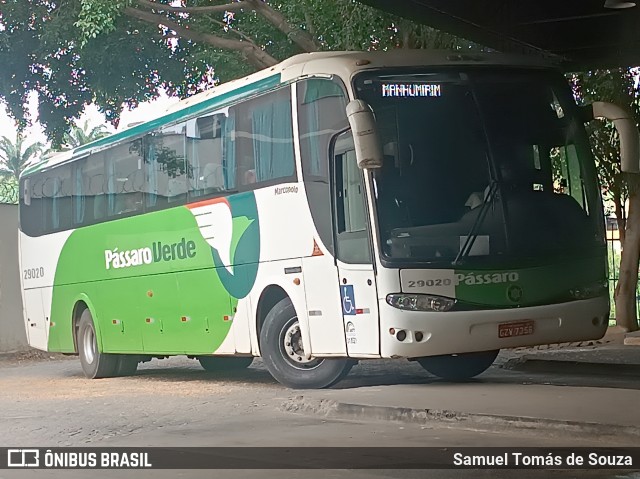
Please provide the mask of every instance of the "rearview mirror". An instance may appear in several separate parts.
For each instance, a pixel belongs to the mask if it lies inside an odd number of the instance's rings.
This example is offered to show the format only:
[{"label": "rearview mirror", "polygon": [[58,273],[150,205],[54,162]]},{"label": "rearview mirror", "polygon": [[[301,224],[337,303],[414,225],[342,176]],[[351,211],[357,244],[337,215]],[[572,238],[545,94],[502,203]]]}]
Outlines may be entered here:
[{"label": "rearview mirror", "polygon": [[383,163],[383,152],[377,129],[373,111],[369,105],[362,100],[353,100],[346,106],[346,111],[352,131],[358,167],[362,169],[374,169],[381,168]]}]

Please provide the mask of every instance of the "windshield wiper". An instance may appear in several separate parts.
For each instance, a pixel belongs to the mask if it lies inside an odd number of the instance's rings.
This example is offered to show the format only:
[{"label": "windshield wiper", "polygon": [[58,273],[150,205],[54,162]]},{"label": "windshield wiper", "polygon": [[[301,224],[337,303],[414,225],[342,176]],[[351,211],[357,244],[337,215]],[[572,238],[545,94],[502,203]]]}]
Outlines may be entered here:
[{"label": "windshield wiper", "polygon": [[453,266],[457,266],[461,261],[469,255],[475,241],[479,235],[478,231],[485,219],[489,210],[489,206],[498,190],[498,183],[496,180],[492,180],[489,185],[489,190],[485,196],[482,203],[479,208],[481,208],[472,226],[462,247],[455,258],[452,263]]}]

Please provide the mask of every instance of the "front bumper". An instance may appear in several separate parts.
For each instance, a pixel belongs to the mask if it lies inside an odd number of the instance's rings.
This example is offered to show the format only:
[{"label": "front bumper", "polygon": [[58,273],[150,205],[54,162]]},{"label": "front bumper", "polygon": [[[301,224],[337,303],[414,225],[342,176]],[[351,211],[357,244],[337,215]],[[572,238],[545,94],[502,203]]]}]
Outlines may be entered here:
[{"label": "front bumper", "polygon": [[[379,300],[381,333],[381,356],[385,358],[407,357],[408,358],[499,349],[544,344],[599,339],[604,335],[608,326],[609,312],[609,302],[605,296],[591,299],[543,306],[489,310],[467,311],[452,311],[443,313],[404,311],[388,305],[384,299]],[[533,334],[499,338],[497,326],[503,322],[534,321]],[[398,340],[398,333],[401,329],[406,333],[403,341]]]}]

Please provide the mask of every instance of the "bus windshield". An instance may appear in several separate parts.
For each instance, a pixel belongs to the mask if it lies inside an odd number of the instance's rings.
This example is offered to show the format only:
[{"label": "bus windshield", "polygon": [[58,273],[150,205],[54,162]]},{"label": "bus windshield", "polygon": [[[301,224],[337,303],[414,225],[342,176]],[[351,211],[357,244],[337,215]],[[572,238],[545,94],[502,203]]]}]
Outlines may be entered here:
[{"label": "bus windshield", "polygon": [[595,169],[586,134],[573,99],[561,76],[543,71],[469,69],[465,72],[448,70],[416,72],[381,70],[361,74],[354,79],[357,96],[372,105],[380,132],[384,154],[383,168],[373,171],[373,190],[381,252],[388,261],[483,265],[494,265],[500,259],[508,261],[580,254],[603,245],[602,213]]}]

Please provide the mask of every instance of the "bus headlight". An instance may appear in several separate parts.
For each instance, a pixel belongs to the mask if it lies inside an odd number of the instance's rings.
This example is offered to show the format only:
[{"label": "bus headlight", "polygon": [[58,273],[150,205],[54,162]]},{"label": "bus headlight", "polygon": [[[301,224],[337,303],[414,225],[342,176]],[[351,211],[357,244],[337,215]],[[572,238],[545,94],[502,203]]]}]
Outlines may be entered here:
[{"label": "bus headlight", "polygon": [[457,300],[450,298],[441,296],[420,294],[411,294],[397,293],[387,295],[386,300],[389,305],[402,310],[417,311],[445,312],[450,310],[455,304]]},{"label": "bus headlight", "polygon": [[599,282],[586,286],[572,289],[569,291],[572,297],[579,300],[587,299],[606,295],[608,288],[607,282]]}]

